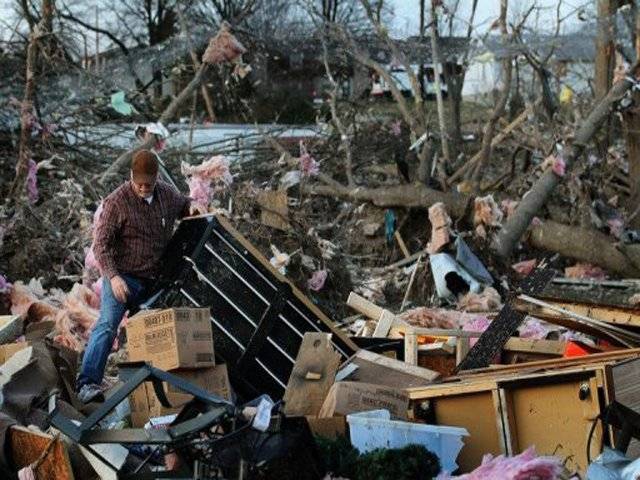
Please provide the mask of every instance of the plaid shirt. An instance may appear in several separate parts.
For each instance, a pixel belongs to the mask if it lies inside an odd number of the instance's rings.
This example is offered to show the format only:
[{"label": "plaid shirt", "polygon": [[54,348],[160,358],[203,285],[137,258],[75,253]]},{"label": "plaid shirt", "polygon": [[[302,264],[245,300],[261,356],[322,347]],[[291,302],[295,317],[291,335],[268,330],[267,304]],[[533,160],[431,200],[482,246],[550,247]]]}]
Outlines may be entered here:
[{"label": "plaid shirt", "polygon": [[175,221],[189,214],[190,199],[177,192],[174,188],[161,181],[157,182],[154,190],[153,199],[150,204],[134,192],[131,182],[127,181],[106,197],[103,203],[103,210],[95,228],[93,250],[97,261],[101,268],[103,275],[110,279],[119,273],[128,274],[152,280],[158,273],[160,258],[172,234]]}]

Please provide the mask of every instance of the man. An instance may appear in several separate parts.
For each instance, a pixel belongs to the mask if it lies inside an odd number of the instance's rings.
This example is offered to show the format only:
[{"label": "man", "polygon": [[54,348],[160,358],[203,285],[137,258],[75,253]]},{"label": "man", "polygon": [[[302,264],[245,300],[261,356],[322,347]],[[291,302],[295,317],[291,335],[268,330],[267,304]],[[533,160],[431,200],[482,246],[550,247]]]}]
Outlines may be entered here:
[{"label": "man", "polygon": [[158,159],[154,151],[142,150],[133,155],[130,179],[105,198],[103,205],[103,211],[96,225],[94,241],[94,254],[101,268],[103,283],[99,317],[88,341],[77,383],[78,398],[85,403],[95,400],[103,400],[101,385],[107,360],[120,323],[126,311],[142,302],[159,269],[159,260],[172,234],[175,221],[189,214],[190,200],[167,184],[158,180]]}]

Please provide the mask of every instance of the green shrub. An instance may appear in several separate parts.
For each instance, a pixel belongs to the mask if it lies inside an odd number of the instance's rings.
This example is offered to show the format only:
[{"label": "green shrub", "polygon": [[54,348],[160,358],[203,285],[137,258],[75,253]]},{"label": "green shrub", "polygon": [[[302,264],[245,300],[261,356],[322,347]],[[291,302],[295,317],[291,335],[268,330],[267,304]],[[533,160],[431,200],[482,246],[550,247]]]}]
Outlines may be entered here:
[{"label": "green shrub", "polygon": [[351,444],[347,438],[339,437],[334,440],[318,437],[316,441],[321,455],[324,460],[327,472],[333,475],[347,478],[351,480],[430,480],[435,478],[441,469],[439,460],[436,455],[429,451],[422,445],[408,445],[399,449],[378,449],[361,455]]}]

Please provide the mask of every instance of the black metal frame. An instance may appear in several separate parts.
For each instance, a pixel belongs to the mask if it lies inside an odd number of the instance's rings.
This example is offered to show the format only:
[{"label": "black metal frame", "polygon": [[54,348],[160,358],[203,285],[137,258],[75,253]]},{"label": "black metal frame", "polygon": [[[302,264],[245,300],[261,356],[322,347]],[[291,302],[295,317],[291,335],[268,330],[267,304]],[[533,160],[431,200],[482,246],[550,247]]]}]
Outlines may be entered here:
[{"label": "black metal frame", "polygon": [[[51,425],[58,429],[74,441],[86,447],[97,457],[116,472],[116,468],[90,445],[100,443],[162,445],[174,445],[234,415],[236,411],[234,404],[218,396],[211,394],[179,377],[154,367],[144,362],[120,363],[120,377],[126,382],[107,399],[102,405],[77,426],[57,409],[51,415]],[[139,386],[145,382],[152,382],[156,395],[163,406],[172,407],[166,396],[162,383],[166,382],[178,389],[193,396],[195,400],[205,407],[202,414],[194,418],[190,418],[171,426],[165,430],[125,429],[115,430],[96,428],[101,421]],[[174,471],[172,475],[164,478],[177,478]]]},{"label": "black metal frame", "polygon": [[227,363],[235,389],[242,397],[249,398],[265,393],[276,399],[282,398],[305,332],[321,331],[332,333],[332,344],[345,360],[355,352],[355,345],[331,325],[329,320],[309,306],[309,301],[277,273],[243,238],[221,219],[212,215],[183,219],[168,247],[164,259],[160,283],[164,289],[150,305],[159,308],[186,306],[210,308],[216,355]]}]

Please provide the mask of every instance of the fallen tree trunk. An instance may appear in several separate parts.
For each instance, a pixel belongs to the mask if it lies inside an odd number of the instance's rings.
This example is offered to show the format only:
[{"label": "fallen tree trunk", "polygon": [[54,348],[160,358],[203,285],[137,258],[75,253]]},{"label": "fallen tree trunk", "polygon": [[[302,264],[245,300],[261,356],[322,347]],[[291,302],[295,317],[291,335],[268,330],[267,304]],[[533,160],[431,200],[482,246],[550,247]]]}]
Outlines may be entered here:
[{"label": "fallen tree trunk", "polygon": [[[492,244],[492,248],[500,258],[506,259],[527,229],[534,217],[547,200],[553,191],[562,179],[549,168],[537,181],[519,203],[514,213],[498,233]],[[634,83],[628,76],[614,85],[605,97],[597,103],[576,133],[573,143],[564,159],[566,164],[567,174],[572,165],[582,154],[587,144],[608,116],[612,107],[629,89]],[[635,75],[638,66],[637,62],[630,71],[630,75]]]},{"label": "fallen tree trunk", "polygon": [[443,192],[431,189],[417,183],[410,185],[397,185],[374,188],[363,188],[359,187],[353,188],[346,187],[334,181],[331,185],[305,185],[301,187],[305,193],[316,195],[341,198],[356,201],[367,201],[379,207],[416,207],[427,208],[438,202],[444,203],[449,214],[456,219],[465,215],[468,203],[472,201],[470,197],[453,192]]},{"label": "fallen tree trunk", "polygon": [[[203,82],[207,73],[211,67],[209,63],[202,63],[193,78],[189,83],[171,102],[163,112],[159,118],[160,123],[165,124],[169,122],[175,115],[178,109],[193,93]],[[114,162],[99,178],[99,181],[102,185],[116,175],[131,159],[136,152],[145,149],[149,149],[154,146],[155,140],[151,138],[145,142],[130,149],[118,157]]]},{"label": "fallen tree trunk", "polygon": [[609,272],[619,274],[626,277],[640,277],[640,269],[634,265],[632,260],[616,248],[611,237],[596,230],[567,225],[551,221],[545,221],[540,225],[532,227],[530,231],[529,244],[536,248],[557,253],[565,257],[600,266]]}]

